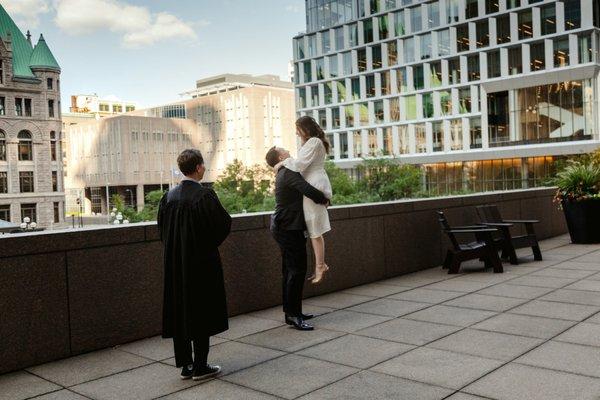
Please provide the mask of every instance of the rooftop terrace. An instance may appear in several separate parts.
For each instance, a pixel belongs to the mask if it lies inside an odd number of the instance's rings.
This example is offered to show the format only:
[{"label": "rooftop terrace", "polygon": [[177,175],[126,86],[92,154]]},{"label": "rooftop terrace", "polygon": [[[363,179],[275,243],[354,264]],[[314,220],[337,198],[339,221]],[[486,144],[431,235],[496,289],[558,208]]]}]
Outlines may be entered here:
[{"label": "rooftop terrace", "polygon": [[314,332],[299,332],[283,325],[279,307],[233,317],[229,331],[213,339],[210,360],[223,366],[225,372],[219,378],[201,384],[178,379],[179,370],[174,367],[171,341],[155,337],[30,368],[0,377],[0,399],[78,400],[83,399],[366,399],[433,399],[472,400],[557,399],[598,400],[600,392],[600,246],[573,246],[565,235],[542,242],[545,261],[533,262],[527,251],[520,251],[521,266],[505,266],[505,274],[493,274],[474,264],[462,274],[452,276],[436,268],[349,289],[306,300],[306,310],[320,314],[314,321],[317,328]]}]

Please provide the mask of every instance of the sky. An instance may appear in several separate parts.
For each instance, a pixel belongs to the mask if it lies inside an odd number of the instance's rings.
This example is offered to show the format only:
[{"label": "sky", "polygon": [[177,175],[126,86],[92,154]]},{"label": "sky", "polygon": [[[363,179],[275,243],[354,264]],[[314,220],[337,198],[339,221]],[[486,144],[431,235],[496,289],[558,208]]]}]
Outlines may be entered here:
[{"label": "sky", "polygon": [[12,0],[0,0],[2,4],[24,32],[30,29],[35,43],[41,32],[62,68],[61,87],[63,109],[68,108],[71,94],[97,94],[103,97],[114,96],[126,101],[135,101],[143,108],[181,99],[180,93],[194,88],[196,80],[223,73],[274,74],[287,79],[289,62],[292,58],[292,37],[305,29],[304,0]]}]

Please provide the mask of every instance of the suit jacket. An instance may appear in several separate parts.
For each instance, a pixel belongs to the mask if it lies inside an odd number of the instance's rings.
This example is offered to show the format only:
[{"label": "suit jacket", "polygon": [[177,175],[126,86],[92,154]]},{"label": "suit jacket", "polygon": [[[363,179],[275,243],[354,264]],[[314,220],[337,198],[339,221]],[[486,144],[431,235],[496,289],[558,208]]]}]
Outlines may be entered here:
[{"label": "suit jacket", "polygon": [[283,167],[277,173],[275,185],[276,209],[271,221],[271,230],[306,230],[303,208],[303,197],[304,195],[318,204],[328,204],[328,200],[323,193],[312,186],[298,173]]}]

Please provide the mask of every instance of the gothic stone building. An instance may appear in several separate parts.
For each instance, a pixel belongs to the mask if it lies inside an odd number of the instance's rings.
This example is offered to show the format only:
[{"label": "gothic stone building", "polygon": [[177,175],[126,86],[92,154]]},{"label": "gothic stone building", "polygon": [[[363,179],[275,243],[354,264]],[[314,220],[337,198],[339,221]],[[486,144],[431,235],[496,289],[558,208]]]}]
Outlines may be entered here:
[{"label": "gothic stone building", "polygon": [[19,225],[26,217],[40,226],[48,228],[64,220],[64,193],[62,181],[62,160],[60,148],[61,122],[60,105],[60,68],[42,35],[35,46],[31,42],[31,36],[22,33],[0,4],[0,219]]}]

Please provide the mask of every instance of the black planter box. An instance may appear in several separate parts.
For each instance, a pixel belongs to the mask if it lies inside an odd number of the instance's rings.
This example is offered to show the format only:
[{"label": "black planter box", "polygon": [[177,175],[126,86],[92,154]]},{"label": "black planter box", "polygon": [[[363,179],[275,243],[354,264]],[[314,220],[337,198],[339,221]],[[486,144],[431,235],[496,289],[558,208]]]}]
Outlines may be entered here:
[{"label": "black planter box", "polygon": [[593,200],[573,201],[563,201],[562,205],[566,219],[571,239],[574,244],[593,244],[600,243],[600,199],[591,199]]}]

